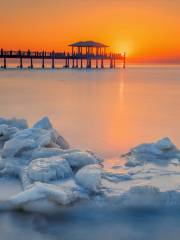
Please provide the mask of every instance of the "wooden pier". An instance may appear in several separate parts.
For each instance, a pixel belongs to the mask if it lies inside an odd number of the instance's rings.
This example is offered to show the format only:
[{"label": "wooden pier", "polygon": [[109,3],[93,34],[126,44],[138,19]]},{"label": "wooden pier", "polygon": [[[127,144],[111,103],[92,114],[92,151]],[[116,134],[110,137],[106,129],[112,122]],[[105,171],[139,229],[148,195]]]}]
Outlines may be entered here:
[{"label": "wooden pier", "polygon": [[20,50],[18,51],[9,50],[11,51],[6,51],[2,49],[0,51],[0,59],[3,59],[3,65],[0,67],[4,69],[8,68],[7,59],[18,59],[19,63],[18,69],[23,69],[23,60],[28,59],[30,63],[29,68],[32,69],[34,68],[33,60],[40,59],[42,63],[42,69],[46,68],[45,67],[45,60],[47,59],[51,60],[51,65],[52,69],[56,68],[55,64],[55,60],[59,59],[60,60],[64,60],[64,68],[84,68],[83,62],[86,61],[85,68],[92,69],[92,61],[96,62],[95,63],[95,68],[99,68],[103,69],[105,66],[104,61],[109,62],[109,68],[116,68],[116,62],[119,61],[122,63],[122,67],[125,68],[126,64],[126,58],[125,54],[115,53],[107,53],[108,46],[101,43],[90,41],[84,42],[77,42],[69,45],[71,48],[71,52],[59,52],[51,51],[53,52],[39,51],[29,51],[31,50],[23,51]]}]

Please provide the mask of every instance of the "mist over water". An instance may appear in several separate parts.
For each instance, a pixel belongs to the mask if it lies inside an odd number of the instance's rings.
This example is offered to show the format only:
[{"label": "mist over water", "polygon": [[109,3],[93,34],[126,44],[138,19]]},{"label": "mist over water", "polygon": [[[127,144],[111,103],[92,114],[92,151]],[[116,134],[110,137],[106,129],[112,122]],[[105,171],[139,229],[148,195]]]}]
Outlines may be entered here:
[{"label": "mist over water", "polygon": [[71,209],[56,215],[47,215],[24,213],[15,212],[11,213],[0,213],[0,231],[1,235],[0,239],[5,240],[25,240],[23,239],[32,240],[30,239],[39,240],[57,240],[61,239],[65,240],[94,239],[103,239],[107,240],[112,239],[116,240],[120,239],[129,240],[129,239],[136,240],[152,239],[157,240],[177,240],[180,233],[179,225],[180,217],[178,213],[178,210],[173,212],[135,209],[129,210],[122,210],[109,206],[109,209],[103,209],[96,206],[89,208],[86,205],[81,208]]},{"label": "mist over water", "polygon": [[[0,70],[0,115],[4,117],[25,117],[31,125],[40,118],[45,115],[49,116],[54,126],[69,142],[71,146],[94,151],[109,159],[107,164],[111,165],[119,155],[139,143],[153,141],[168,135],[179,148],[180,146],[179,120],[180,116],[180,67],[174,66],[166,66],[150,67],[143,66],[124,69],[111,70],[50,70]],[[58,214],[48,215],[19,212],[0,213],[0,240],[31,240],[47,240],[56,240],[107,239],[139,240],[143,239],[166,240],[178,240],[180,235],[179,224],[180,220],[179,209],[169,210],[125,209],[113,204],[106,207],[100,204],[86,203],[63,208]],[[0,198],[7,196],[13,189],[16,194],[20,189],[19,182],[15,182],[0,193]],[[0,182],[2,190],[4,182]]]}]

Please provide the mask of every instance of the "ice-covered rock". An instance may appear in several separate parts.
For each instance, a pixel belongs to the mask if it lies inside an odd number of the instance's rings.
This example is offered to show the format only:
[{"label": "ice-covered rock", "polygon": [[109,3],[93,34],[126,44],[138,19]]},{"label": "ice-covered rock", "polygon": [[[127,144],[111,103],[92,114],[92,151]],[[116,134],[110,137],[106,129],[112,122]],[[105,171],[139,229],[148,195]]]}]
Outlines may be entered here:
[{"label": "ice-covered rock", "polygon": [[75,178],[75,179],[77,183],[78,184],[89,191],[89,192],[96,193],[100,190],[101,184],[102,170],[100,166],[95,164],[93,165],[89,165],[82,168],[76,173]]},{"label": "ice-covered rock", "polygon": [[171,160],[176,158],[180,160],[180,152],[177,148],[171,141],[169,138],[164,138],[154,143],[146,143],[139,145],[136,147],[131,149],[129,153],[123,155],[126,159],[127,161],[126,166],[131,167],[137,166],[138,165],[142,165],[149,162],[152,162],[156,164],[168,164]]},{"label": "ice-covered rock", "polygon": [[73,169],[77,170],[87,165],[95,164],[99,164],[100,162],[100,158],[98,158],[94,155],[91,154],[87,152],[71,152],[73,153],[68,153],[63,155],[63,159],[64,157],[69,163],[72,168]]},{"label": "ice-covered rock", "polygon": [[28,170],[28,174],[32,181],[48,182],[52,180],[56,180],[72,176],[72,171],[68,163],[65,159],[58,157],[51,157],[47,158],[41,158],[33,160],[29,165],[27,169]]},{"label": "ice-covered rock", "polygon": [[15,127],[21,130],[28,128],[28,125],[26,120],[24,119],[20,119],[14,118],[8,119],[0,117],[0,125],[3,124],[8,125],[10,127]]}]

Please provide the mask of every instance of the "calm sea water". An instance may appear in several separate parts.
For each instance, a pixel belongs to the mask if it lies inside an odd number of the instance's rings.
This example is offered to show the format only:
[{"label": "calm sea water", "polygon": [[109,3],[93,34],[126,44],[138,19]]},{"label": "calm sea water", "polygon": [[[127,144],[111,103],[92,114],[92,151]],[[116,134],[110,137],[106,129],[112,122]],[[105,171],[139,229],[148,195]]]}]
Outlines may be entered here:
[{"label": "calm sea water", "polygon": [[[121,69],[111,70],[37,70],[0,70],[0,115],[4,117],[23,117],[27,119],[30,125],[45,115],[49,116],[54,126],[69,142],[74,147],[92,150],[109,159],[116,157],[137,144],[156,140],[163,137],[168,136],[180,147],[180,133],[179,129],[180,109],[180,66],[132,66],[125,70]],[[66,209],[59,216],[48,216],[36,214],[12,213],[0,214],[0,240],[23,239],[49,239],[75,240],[88,239],[149,239],[168,240],[179,239],[179,227],[180,217],[178,213],[147,212],[141,211],[123,212],[109,208],[107,210],[87,207]]]},{"label": "calm sea water", "polygon": [[180,67],[176,66],[142,66],[140,67],[132,67],[125,70],[121,69],[111,70],[37,70],[12,70],[0,71],[0,115],[6,117],[23,117],[27,119],[30,125],[45,115],[49,116],[54,126],[69,142],[74,147],[92,150],[106,157],[114,157],[134,146],[142,142],[152,141],[167,136],[171,137],[176,144],[180,147],[180,132],[178,131],[180,115]]}]

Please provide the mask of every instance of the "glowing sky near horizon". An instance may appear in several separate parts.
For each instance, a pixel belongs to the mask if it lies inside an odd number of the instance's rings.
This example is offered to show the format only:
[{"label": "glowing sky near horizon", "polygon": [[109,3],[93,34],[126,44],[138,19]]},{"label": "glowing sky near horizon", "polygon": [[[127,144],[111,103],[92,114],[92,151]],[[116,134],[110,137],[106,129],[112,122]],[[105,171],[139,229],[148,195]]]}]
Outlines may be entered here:
[{"label": "glowing sky near horizon", "polygon": [[104,43],[110,45],[112,50],[117,51],[126,51],[130,59],[146,61],[148,60],[164,60],[165,58],[170,61],[179,61],[180,59],[180,1],[178,0],[125,0],[38,0],[0,0],[0,7],[1,11],[0,18],[0,26],[1,32],[0,47],[7,49],[28,49],[39,50],[43,49],[48,50],[55,50],[59,51],[67,49],[67,44],[81,40],[90,40],[99,41]]}]

